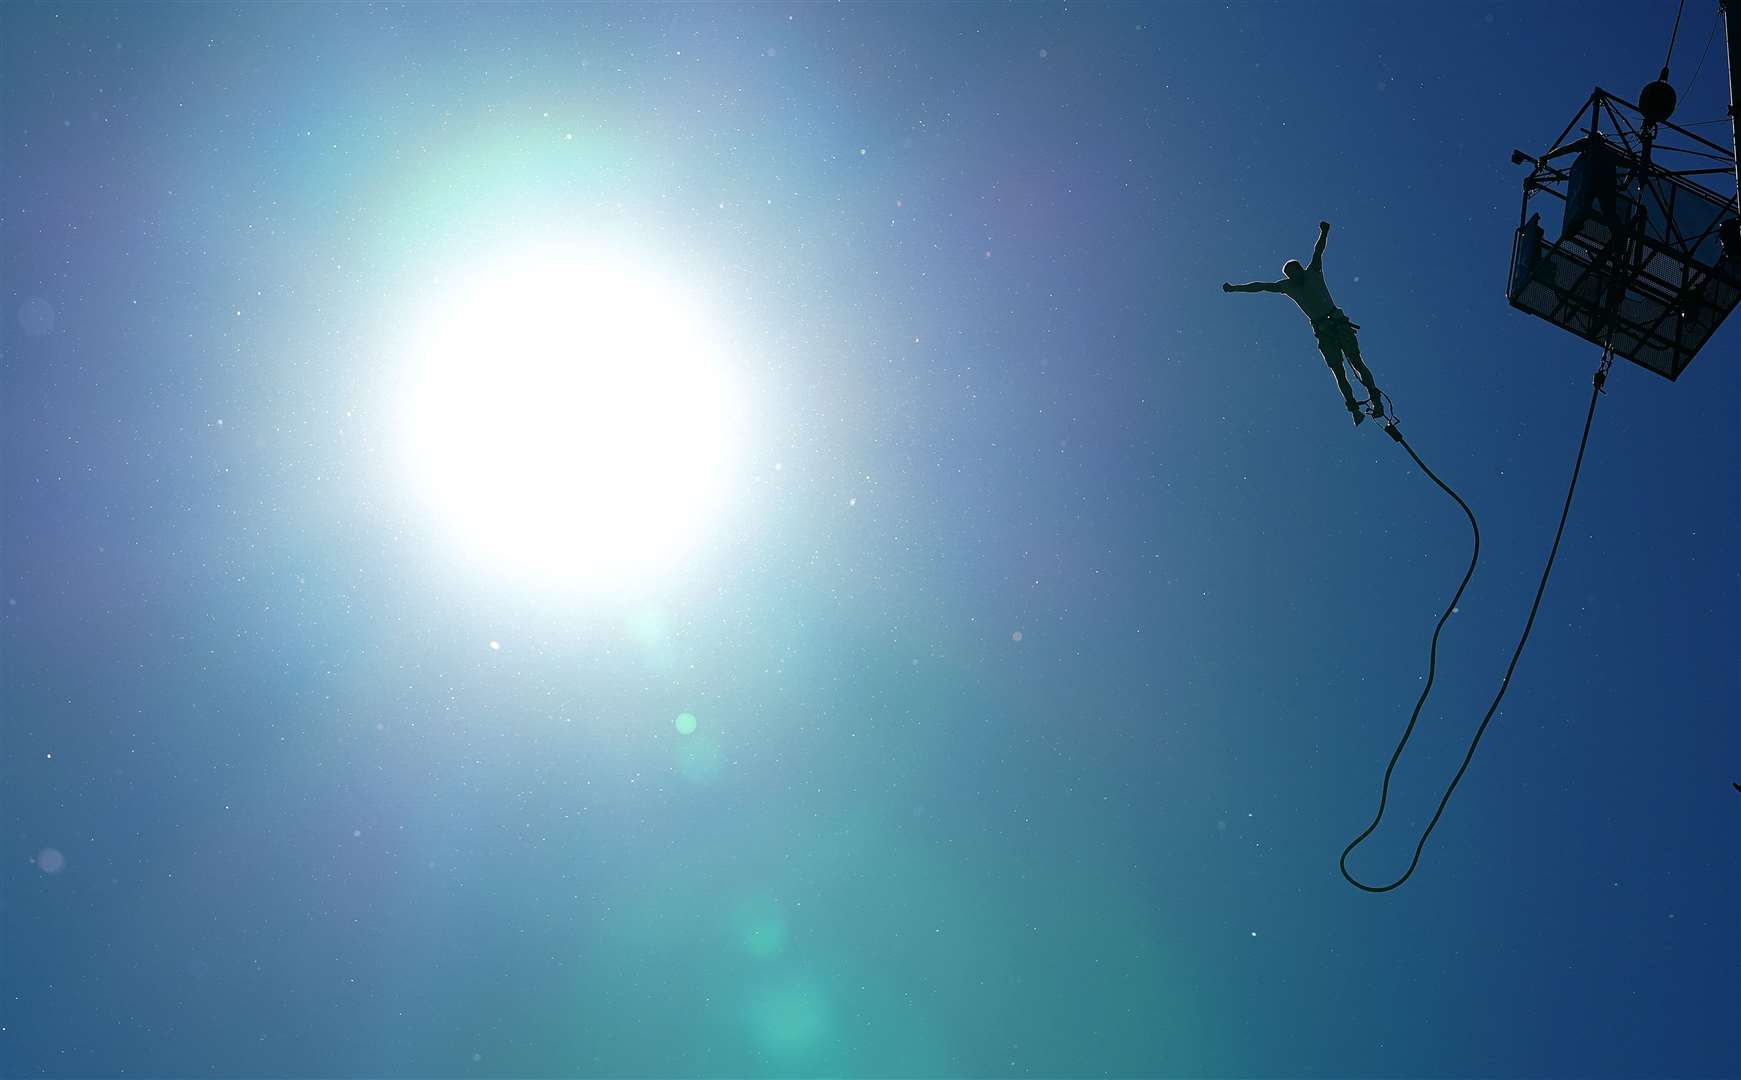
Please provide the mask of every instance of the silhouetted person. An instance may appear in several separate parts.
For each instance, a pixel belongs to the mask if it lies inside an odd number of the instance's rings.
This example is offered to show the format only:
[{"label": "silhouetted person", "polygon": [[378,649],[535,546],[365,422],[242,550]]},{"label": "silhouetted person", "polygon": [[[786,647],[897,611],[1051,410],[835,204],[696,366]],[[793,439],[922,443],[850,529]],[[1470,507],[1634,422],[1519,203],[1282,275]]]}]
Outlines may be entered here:
[{"label": "silhouetted person", "polygon": [[1368,392],[1374,415],[1382,415],[1381,394],[1359,353],[1356,332],[1359,328],[1334,303],[1327,288],[1322,270],[1322,258],[1330,227],[1328,222],[1319,222],[1319,233],[1309,265],[1304,267],[1295,259],[1283,265],[1284,279],[1275,282],[1223,283],[1223,292],[1279,292],[1291,298],[1310,320],[1321,353],[1334,374],[1356,426],[1364,420],[1364,414],[1354,396],[1343,368],[1344,359],[1351,365]]}]

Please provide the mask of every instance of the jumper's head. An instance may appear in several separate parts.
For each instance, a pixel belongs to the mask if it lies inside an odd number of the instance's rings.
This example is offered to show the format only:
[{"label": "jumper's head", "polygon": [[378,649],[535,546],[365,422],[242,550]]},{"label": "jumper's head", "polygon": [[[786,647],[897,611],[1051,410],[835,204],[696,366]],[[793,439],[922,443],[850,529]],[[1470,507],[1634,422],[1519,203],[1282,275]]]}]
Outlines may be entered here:
[{"label": "jumper's head", "polygon": [[1304,268],[1300,262],[1296,260],[1288,260],[1282,268],[1284,275],[1290,279],[1297,279],[1305,273]]}]

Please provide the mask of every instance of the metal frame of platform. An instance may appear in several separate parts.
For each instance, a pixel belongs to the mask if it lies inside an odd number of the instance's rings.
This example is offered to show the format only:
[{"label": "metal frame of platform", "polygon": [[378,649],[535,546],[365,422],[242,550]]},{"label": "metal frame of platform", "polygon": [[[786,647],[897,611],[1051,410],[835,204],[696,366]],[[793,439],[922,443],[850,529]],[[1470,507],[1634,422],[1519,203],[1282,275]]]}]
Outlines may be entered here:
[{"label": "metal frame of platform", "polygon": [[[1696,177],[1736,174],[1734,153],[1673,123],[1649,123],[1636,106],[1597,87],[1547,152],[1537,157],[1514,151],[1513,161],[1531,164],[1514,242],[1507,296],[1513,305],[1674,381],[1741,300],[1741,255],[1734,237],[1737,203],[1703,185]],[[1552,238],[1531,203],[1549,195],[1564,209],[1559,238]]]}]

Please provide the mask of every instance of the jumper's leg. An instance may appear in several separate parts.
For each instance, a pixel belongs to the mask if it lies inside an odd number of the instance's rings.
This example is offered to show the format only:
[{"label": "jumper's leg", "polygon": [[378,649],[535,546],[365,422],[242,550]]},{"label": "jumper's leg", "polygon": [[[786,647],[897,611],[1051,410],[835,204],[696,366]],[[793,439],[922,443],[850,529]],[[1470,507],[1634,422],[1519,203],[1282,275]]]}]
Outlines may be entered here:
[{"label": "jumper's leg", "polygon": [[1335,377],[1348,409],[1352,411],[1358,411],[1358,405],[1344,371],[1341,354],[1320,343],[1320,352]]},{"label": "jumper's leg", "polygon": [[1382,404],[1380,393],[1373,376],[1361,357],[1356,340],[1351,331],[1343,347],[1349,362],[1367,390],[1374,410],[1382,410]]}]

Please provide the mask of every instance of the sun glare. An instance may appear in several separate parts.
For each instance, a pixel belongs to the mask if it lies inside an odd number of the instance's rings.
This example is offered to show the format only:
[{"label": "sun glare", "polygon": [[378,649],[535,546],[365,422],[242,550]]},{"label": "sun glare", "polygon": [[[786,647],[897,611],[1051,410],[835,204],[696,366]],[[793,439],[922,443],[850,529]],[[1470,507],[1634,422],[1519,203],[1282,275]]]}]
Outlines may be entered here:
[{"label": "sun glare", "polygon": [[403,444],[410,479],[462,556],[541,582],[617,588],[669,571],[704,542],[722,498],[721,484],[735,424],[718,333],[698,321],[698,304],[682,289],[624,258],[542,253],[509,258],[466,278],[441,298],[411,352]]}]

